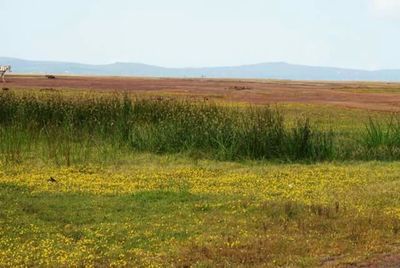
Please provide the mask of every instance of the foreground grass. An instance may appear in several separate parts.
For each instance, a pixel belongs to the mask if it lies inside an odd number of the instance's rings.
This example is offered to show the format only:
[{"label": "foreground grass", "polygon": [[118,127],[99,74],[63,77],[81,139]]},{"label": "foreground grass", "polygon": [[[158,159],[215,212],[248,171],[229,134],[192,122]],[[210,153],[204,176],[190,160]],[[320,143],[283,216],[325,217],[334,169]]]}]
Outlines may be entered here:
[{"label": "foreground grass", "polygon": [[[327,163],[310,165],[261,163],[254,162],[238,163],[187,160],[180,158],[139,154],[124,164],[104,166],[93,165],[64,167],[37,164],[1,165],[0,174],[0,262],[3,266],[162,266],[170,265],[183,266],[247,266],[252,265],[275,266],[304,266],[331,265],[343,263],[356,263],[383,252],[395,252],[400,242],[400,163],[355,163],[341,164]],[[48,182],[52,176],[57,182]]]},{"label": "foreground grass", "polygon": [[[361,262],[383,253],[400,254],[400,162],[351,162],[350,159],[395,160],[400,158],[400,122],[388,120],[392,115],[320,106],[284,104],[279,111],[263,107],[242,107],[183,102],[151,100],[134,103],[119,96],[95,96],[55,95],[51,92],[40,92],[36,95],[27,94],[15,95],[4,93],[1,104],[0,149],[0,267],[23,266],[97,266],[144,266],[196,266],[203,267],[226,266],[328,266]],[[324,159],[338,159],[339,163],[326,163]],[[221,162],[210,159],[228,160],[233,159],[237,162]],[[306,119],[298,124],[300,118],[311,118],[311,126]],[[372,115],[377,121],[368,121]]]}]

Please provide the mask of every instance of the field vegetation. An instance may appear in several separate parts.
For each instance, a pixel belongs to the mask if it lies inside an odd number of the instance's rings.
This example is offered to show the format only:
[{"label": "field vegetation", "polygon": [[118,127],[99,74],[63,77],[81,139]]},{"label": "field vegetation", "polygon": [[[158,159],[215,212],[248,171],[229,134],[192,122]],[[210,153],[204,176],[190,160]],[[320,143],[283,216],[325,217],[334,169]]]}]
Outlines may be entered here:
[{"label": "field vegetation", "polygon": [[400,172],[400,124],[396,115],[332,108],[328,106],[281,105],[275,106],[250,106],[166,98],[141,98],[137,96],[114,94],[65,94],[49,91],[37,93],[10,91],[0,93],[0,251],[0,266],[75,266],[114,267],[149,266],[211,267],[218,266],[289,266],[302,267],[362,264],[385,254],[399,255],[400,249]]},{"label": "field vegetation", "polygon": [[127,95],[88,96],[81,98],[56,94],[47,94],[35,95],[26,93],[18,95],[6,92],[0,95],[0,131],[2,139],[0,151],[4,161],[21,161],[25,158],[34,157],[69,165],[94,159],[100,161],[105,160],[113,154],[123,152],[149,152],[159,154],[183,153],[194,158],[224,160],[274,160],[286,162],[302,161],[349,160],[396,160],[400,158],[400,123],[395,116],[376,119],[370,117],[364,119],[363,125],[356,126],[352,125],[352,129],[340,129],[331,123],[319,124],[312,121],[314,117],[285,115],[285,108],[262,106],[242,106],[222,105],[206,102],[158,98],[154,99],[144,99],[132,98]]},{"label": "field vegetation", "polygon": [[2,144],[3,155],[15,160],[27,153],[42,151],[49,154],[44,158],[53,159],[62,158],[69,164],[76,154],[83,156],[97,148],[109,148],[158,153],[186,153],[203,158],[215,158],[219,160],[262,159],[277,159],[285,161],[306,160],[325,160],[333,157],[333,135],[328,131],[320,131],[313,129],[308,119],[301,119],[291,126],[285,124],[284,116],[278,110],[267,107],[230,107],[202,102],[196,102],[156,99],[132,99],[126,96],[96,97],[81,99],[50,95],[43,97],[28,95],[17,96],[7,93],[0,96],[1,133],[4,138]]}]

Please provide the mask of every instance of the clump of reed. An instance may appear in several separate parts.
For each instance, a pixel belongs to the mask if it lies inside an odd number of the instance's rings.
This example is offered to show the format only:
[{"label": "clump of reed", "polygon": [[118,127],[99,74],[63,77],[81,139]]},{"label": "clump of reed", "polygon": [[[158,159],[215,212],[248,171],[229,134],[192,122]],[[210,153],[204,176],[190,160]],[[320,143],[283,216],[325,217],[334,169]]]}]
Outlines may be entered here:
[{"label": "clump of reed", "polygon": [[400,160],[400,121],[394,116],[386,121],[381,121],[371,118],[368,121],[365,126],[365,130],[361,134],[358,140],[359,146],[361,148],[360,153],[360,158],[371,160]]},{"label": "clump of reed", "polygon": [[329,160],[335,157],[335,141],[333,132],[320,131],[313,127],[307,119],[299,120],[296,125],[288,126],[280,110],[267,107],[229,107],[205,102],[165,99],[132,99],[127,96],[70,98],[58,94],[42,96],[27,94],[20,96],[7,92],[0,95],[0,153],[14,159],[20,158],[22,154],[34,155],[41,150],[43,157],[56,159],[61,157],[61,162],[84,161],[105,148],[115,151],[122,150],[134,152],[173,153],[186,153],[199,157],[227,160],[251,159],[255,160],[312,161]]}]

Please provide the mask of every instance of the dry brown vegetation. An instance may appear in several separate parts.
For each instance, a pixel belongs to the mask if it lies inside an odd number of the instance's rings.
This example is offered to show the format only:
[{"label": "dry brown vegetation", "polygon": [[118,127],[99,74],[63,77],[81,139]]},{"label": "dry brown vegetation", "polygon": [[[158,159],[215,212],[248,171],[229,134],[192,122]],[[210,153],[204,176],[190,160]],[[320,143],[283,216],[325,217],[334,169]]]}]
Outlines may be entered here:
[{"label": "dry brown vegetation", "polygon": [[118,77],[99,77],[57,76],[57,79],[50,79],[40,76],[10,76],[7,86],[11,88],[22,88],[26,89],[33,88],[51,88],[55,89],[59,88],[79,90],[114,91],[126,91],[139,94],[174,95],[204,99],[251,103],[255,104],[290,103],[330,104],[342,107],[360,108],[383,111],[400,111],[400,83],[364,82],[342,82],[300,81],[256,80],[208,79],[146,78]]}]

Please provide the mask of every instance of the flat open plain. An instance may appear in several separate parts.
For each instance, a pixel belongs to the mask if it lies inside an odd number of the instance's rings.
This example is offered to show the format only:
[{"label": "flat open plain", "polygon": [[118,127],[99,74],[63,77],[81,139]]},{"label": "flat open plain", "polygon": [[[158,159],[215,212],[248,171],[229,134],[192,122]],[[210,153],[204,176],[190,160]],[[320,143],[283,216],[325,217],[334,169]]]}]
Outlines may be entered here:
[{"label": "flat open plain", "polygon": [[102,91],[127,91],[131,93],[157,95],[170,95],[194,98],[206,98],[212,100],[216,100],[257,104],[286,103],[325,104],[335,105],[343,107],[358,108],[380,111],[400,111],[400,83],[362,82],[288,81],[284,80],[253,80],[211,79],[191,79],[157,78],[108,77],[59,76],[55,79],[48,79],[43,76],[25,76],[17,75],[8,77],[9,82],[2,87],[30,89],[28,88],[44,89],[48,88],[59,89],[89,90]]},{"label": "flat open plain", "polygon": [[[44,76],[12,75],[0,87],[0,267],[400,267],[400,121],[397,113],[400,109],[400,83],[333,82],[266,80],[190,79],[60,76],[50,80]],[[168,99],[168,97],[190,99],[183,102]],[[263,107],[264,104],[280,104],[276,107]],[[128,93],[130,99],[115,93]],[[257,105],[251,109],[241,103]]]}]

